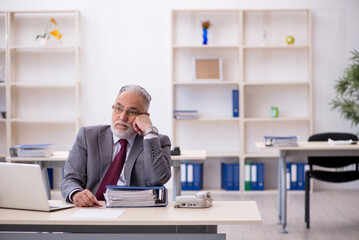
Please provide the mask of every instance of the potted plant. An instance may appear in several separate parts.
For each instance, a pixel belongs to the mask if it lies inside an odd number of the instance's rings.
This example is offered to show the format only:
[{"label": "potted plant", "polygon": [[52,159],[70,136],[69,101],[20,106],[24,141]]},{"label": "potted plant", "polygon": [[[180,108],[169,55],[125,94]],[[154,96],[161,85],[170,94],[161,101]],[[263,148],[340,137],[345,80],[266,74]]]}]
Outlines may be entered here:
[{"label": "potted plant", "polygon": [[50,18],[50,19],[46,25],[45,30],[43,34],[40,34],[36,36],[36,40],[40,40],[40,44],[43,46],[46,46],[47,44],[47,42],[50,37],[50,35],[59,40],[62,38],[62,34],[56,29],[50,30],[54,27],[53,26],[57,25],[57,23],[55,19],[54,18]]},{"label": "potted plant", "polygon": [[354,49],[351,53],[353,56],[349,59],[353,62],[345,70],[343,75],[336,83],[335,87],[336,93],[336,97],[329,103],[332,105],[332,109],[338,109],[344,119],[351,121],[351,126],[357,126],[359,123],[359,52]]}]

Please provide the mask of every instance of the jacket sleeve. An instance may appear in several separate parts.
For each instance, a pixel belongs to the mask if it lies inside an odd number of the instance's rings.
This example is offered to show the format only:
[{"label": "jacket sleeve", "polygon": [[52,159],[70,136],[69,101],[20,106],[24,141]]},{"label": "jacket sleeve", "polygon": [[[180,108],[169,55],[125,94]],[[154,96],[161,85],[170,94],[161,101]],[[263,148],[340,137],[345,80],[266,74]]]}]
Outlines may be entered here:
[{"label": "jacket sleeve", "polygon": [[170,166],[171,157],[170,153],[171,145],[170,139],[165,135],[159,135],[157,138],[147,139],[144,140],[144,166],[145,182],[147,186],[155,186],[164,185],[171,177],[171,164]]},{"label": "jacket sleeve", "polygon": [[85,189],[86,183],[86,174],[87,158],[86,133],[85,128],[81,128],[78,134],[75,142],[72,148],[69,152],[69,155],[65,164],[64,171],[64,178],[62,182],[61,188],[62,196],[68,201],[69,194],[73,191],[77,189],[81,190]]}]

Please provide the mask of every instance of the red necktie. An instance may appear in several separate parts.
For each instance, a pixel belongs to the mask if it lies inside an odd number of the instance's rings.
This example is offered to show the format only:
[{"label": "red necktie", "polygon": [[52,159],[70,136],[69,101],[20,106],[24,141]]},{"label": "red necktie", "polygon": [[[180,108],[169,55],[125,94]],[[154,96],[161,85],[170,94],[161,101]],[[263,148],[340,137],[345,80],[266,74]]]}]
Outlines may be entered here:
[{"label": "red necktie", "polygon": [[114,160],[113,160],[104,177],[96,194],[97,201],[98,200],[104,200],[104,198],[103,194],[106,190],[106,185],[117,185],[118,180],[120,176],[125,162],[126,156],[126,148],[127,140],[123,139],[120,139],[121,148],[119,152],[116,156]]}]

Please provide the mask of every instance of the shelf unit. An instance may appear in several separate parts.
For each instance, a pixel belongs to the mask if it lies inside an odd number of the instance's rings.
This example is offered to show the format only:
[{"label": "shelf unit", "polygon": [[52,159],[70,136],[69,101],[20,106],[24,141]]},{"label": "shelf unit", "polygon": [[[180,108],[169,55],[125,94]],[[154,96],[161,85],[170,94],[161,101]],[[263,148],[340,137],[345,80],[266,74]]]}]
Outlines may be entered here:
[{"label": "shelf unit", "polygon": [[6,118],[3,117],[2,113],[6,111],[6,86],[7,74],[6,72],[7,68],[6,64],[7,48],[7,12],[3,11],[0,11],[0,113],[0,159],[6,157],[7,141],[6,142],[7,137],[7,133],[6,128],[7,125]]},{"label": "shelf unit", "polygon": [[[311,14],[309,9],[285,9],[277,10],[172,10],[172,82],[173,110],[198,110],[199,119],[184,120],[173,119],[172,141],[174,146],[179,146],[184,149],[206,149],[209,157],[223,161],[238,161],[240,165],[240,193],[244,193],[244,165],[247,161],[252,162],[262,161],[267,164],[279,156],[274,151],[262,152],[255,148],[254,143],[263,140],[263,135],[296,135],[305,141],[312,132],[311,28]],[[219,81],[194,80],[192,76],[193,69],[192,62],[192,57],[222,57],[223,80]],[[239,89],[239,117],[232,117],[232,89]],[[213,24],[208,31],[208,45],[202,45],[202,35],[201,22],[209,20]],[[279,110],[279,118],[273,118],[269,117],[269,110],[271,106],[277,106]],[[292,45],[287,45],[285,41],[286,35],[294,36],[296,42]],[[272,173],[273,165],[265,170],[265,175],[277,175],[277,170]],[[207,187],[212,188],[220,187],[220,182]],[[220,162],[216,166],[220,176]],[[221,176],[213,177],[219,181]],[[270,183],[274,187],[277,183]],[[265,39],[262,37],[265,30]],[[274,189],[265,187],[266,190]],[[204,168],[204,174],[208,171]],[[212,168],[208,172],[213,173]]]},{"label": "shelf unit", "polygon": [[[81,85],[80,66],[80,12],[75,10],[67,11],[9,11],[4,13],[4,20],[0,20],[0,24],[5,25],[0,27],[0,36],[4,33],[6,41],[4,43],[0,39],[0,46],[4,46],[4,57],[0,54],[0,66],[5,58],[5,83],[0,84],[0,91],[3,87],[5,94],[0,92],[1,108],[5,104],[6,112],[6,119],[0,121],[1,130],[0,141],[7,144],[1,144],[0,156],[8,156],[8,147],[20,144],[53,143],[55,151],[67,151],[71,146],[81,124],[80,107],[80,89]],[[60,40],[50,37],[48,45],[43,46],[36,39],[37,35],[43,33],[46,25],[53,17],[57,23],[54,27],[63,35]]]}]

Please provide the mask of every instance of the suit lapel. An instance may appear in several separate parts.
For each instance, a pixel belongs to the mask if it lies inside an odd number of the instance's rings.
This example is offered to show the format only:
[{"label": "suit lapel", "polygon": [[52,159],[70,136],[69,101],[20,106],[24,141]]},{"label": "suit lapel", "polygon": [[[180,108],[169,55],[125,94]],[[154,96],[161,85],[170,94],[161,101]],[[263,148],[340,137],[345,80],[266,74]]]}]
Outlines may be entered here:
[{"label": "suit lapel", "polygon": [[136,137],[132,147],[131,148],[125,167],[125,178],[127,182],[127,185],[130,186],[131,184],[131,176],[133,168],[134,165],[137,159],[139,154],[143,151],[143,137],[139,135],[136,135]]},{"label": "suit lapel", "polygon": [[99,146],[101,167],[100,172],[100,177],[101,181],[105,174],[112,161],[113,149],[113,137],[112,133],[111,128],[108,128],[98,134],[98,144]]}]

